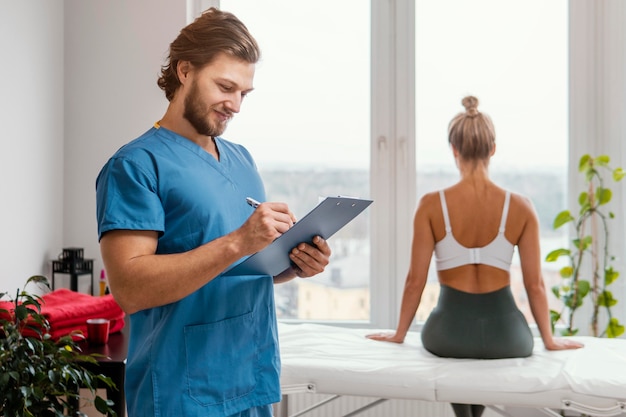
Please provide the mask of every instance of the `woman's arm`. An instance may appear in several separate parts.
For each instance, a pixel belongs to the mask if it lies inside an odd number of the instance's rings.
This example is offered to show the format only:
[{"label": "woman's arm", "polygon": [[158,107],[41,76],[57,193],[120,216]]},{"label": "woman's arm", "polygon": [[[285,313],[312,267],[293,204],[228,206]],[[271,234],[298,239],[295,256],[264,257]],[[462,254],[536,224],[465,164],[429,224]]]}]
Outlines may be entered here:
[{"label": "woman's arm", "polygon": [[416,314],[426,282],[435,242],[431,224],[432,197],[428,195],[421,199],[415,214],[413,224],[413,235],[410,266],[406,279],[403,294],[398,325],[395,333],[370,334],[366,337],[375,340],[403,343]]},{"label": "woman's arm", "polygon": [[552,333],[549,308],[547,298],[545,283],[543,279],[541,268],[541,263],[539,229],[539,222],[534,208],[529,199],[522,199],[525,205],[524,210],[526,217],[526,221],[522,233],[518,242],[518,247],[520,258],[524,285],[528,296],[530,307],[544,345],[549,350],[556,350],[578,348],[584,346],[580,343],[569,339],[554,338]]}]

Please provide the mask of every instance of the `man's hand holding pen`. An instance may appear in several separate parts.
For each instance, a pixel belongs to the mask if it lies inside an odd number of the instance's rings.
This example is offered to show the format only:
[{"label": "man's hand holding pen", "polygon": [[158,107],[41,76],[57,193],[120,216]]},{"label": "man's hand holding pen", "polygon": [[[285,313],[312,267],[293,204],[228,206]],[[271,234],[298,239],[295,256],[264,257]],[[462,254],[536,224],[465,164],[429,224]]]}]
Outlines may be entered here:
[{"label": "man's hand holding pen", "polygon": [[296,219],[286,203],[276,202],[269,202],[261,203],[249,198],[246,200],[248,204],[255,208],[251,215],[242,227],[245,232],[250,245],[251,253],[258,252],[292,227]]},{"label": "man's hand holding pen", "polygon": [[[253,213],[242,228],[251,227],[249,239],[254,240],[254,252],[259,251],[271,243],[295,224],[296,218],[285,203],[270,202],[262,203],[248,197],[245,201],[255,209]],[[302,242],[292,249],[289,255],[293,265],[274,279],[276,281],[284,281],[296,277],[309,277],[321,273],[328,264],[331,253],[330,247],[322,237],[316,236],[311,243]]]}]

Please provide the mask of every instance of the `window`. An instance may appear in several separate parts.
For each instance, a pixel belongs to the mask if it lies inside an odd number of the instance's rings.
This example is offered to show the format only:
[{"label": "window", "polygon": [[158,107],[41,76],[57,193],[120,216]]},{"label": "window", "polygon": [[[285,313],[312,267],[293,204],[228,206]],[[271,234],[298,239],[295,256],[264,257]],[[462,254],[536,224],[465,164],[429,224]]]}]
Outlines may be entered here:
[{"label": "window", "polygon": [[[262,48],[262,57],[255,76],[255,90],[247,97],[242,111],[231,123],[225,136],[246,146],[254,156],[265,184],[268,200],[287,202],[297,217],[302,217],[318,203],[320,197],[342,195],[369,198],[370,82],[370,10],[368,2],[357,0],[298,2],[286,0],[261,1],[255,0],[222,0],[219,7],[236,14],[247,26]],[[279,318],[321,320],[369,320],[369,209],[361,215],[331,238],[333,253],[330,266],[323,274],[306,280],[296,280],[275,287]],[[367,305],[358,308],[365,298]]]},{"label": "window", "polygon": [[[533,0],[516,7],[496,1],[434,0],[371,2],[356,0],[297,2],[286,0],[221,0],[218,6],[239,16],[260,43],[263,53],[255,79],[255,91],[247,97],[242,111],[231,123],[225,137],[245,145],[253,153],[265,182],[269,199],[287,201],[296,215],[301,217],[317,203],[318,197],[337,193],[375,199],[373,204],[349,227],[332,238],[333,258],[325,275],[275,287],[280,318],[368,323],[376,327],[392,327],[396,324],[409,258],[412,219],[419,195],[455,182],[457,175],[447,144],[447,123],[461,109],[460,98],[469,93],[476,95],[496,125],[498,150],[491,167],[493,178],[509,189],[531,197],[540,216],[544,251],[563,245],[564,236],[552,233],[551,219],[565,204],[567,157],[567,1],[545,2]],[[435,285],[423,297],[417,320],[423,320],[438,300]],[[516,291],[522,308],[525,300],[523,291]],[[546,268],[546,280],[554,274]]]},{"label": "window", "polygon": [[[566,227],[556,232],[551,228],[554,216],[566,206],[566,181],[568,157],[567,126],[568,109],[567,2],[534,0],[514,4],[493,0],[439,0],[416,2],[416,139],[417,195],[443,188],[456,182],[459,176],[447,142],[447,126],[452,117],[463,110],[460,99],[469,94],[476,96],[480,102],[479,109],[490,115],[495,125],[497,149],[490,166],[491,178],[501,186],[531,198],[539,215],[541,226],[541,248],[546,252],[566,245]],[[512,289],[520,307],[529,321],[533,322],[522,281],[519,260],[516,255],[511,272]],[[432,267],[424,301],[420,306],[417,321],[424,320],[436,303],[438,288],[435,271]],[[543,267],[546,284],[549,288],[560,279],[554,263],[544,263]],[[548,293],[549,301],[556,303],[556,299]]]}]

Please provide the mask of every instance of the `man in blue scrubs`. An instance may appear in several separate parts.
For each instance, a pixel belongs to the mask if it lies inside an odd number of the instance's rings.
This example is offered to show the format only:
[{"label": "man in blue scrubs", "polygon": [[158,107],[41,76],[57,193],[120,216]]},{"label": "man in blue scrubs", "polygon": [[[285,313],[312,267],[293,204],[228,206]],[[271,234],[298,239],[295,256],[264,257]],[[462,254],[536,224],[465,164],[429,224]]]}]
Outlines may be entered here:
[{"label": "man in blue scrubs", "polygon": [[[162,69],[158,83],[170,104],[162,119],[141,136],[119,149],[101,170],[96,182],[98,230],[102,255],[112,294],[130,317],[131,334],[126,371],[126,396],[129,417],[272,416],[271,404],[280,401],[280,363],[273,291],[273,284],[299,277],[309,277],[322,272],[328,263],[331,250],[321,237],[297,246],[290,254],[293,266],[277,276],[225,276],[219,275],[235,262],[264,248],[293,225],[295,218],[285,203],[265,202],[264,188],[252,157],[245,148],[220,137],[230,119],[239,111],[245,95],[253,89],[253,79],[260,52],[257,44],[244,25],[234,15],[211,8],[184,29],[171,45],[168,62]],[[246,203],[246,196],[263,202],[255,209]]]}]

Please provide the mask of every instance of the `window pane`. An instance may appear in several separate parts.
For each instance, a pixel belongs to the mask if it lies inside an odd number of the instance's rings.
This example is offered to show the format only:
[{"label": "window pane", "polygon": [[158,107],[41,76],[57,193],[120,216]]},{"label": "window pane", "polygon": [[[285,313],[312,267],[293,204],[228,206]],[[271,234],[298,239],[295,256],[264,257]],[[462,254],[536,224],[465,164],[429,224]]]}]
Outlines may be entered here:
[{"label": "window pane", "polygon": [[[542,255],[566,244],[565,230],[553,231],[551,225],[556,214],[565,207],[567,158],[568,154],[567,135],[567,2],[563,0],[554,1],[532,0],[521,2],[504,2],[497,0],[430,0],[416,2],[416,129],[417,193],[419,198],[425,193],[452,185],[459,178],[447,140],[447,125],[454,115],[462,110],[461,99],[470,93],[480,100],[480,109],[492,117],[496,130],[497,151],[490,164],[492,179],[503,187],[531,198],[538,212],[541,224]],[[435,268],[431,266],[428,285],[418,312],[417,321],[424,321],[437,301],[438,287]],[[511,273],[513,291],[520,307],[529,321],[533,322],[521,278],[519,260],[516,255]],[[544,277],[548,289],[560,279],[555,264],[546,263],[544,267]],[[548,300],[556,306],[556,299],[549,291]]]},{"label": "window pane", "polygon": [[[370,4],[361,0],[298,2],[283,0],[221,0],[220,8],[234,13],[246,24],[261,46],[263,58],[257,67],[254,91],[246,98],[241,113],[234,118],[225,134],[228,139],[244,144],[254,156],[265,183],[268,200],[287,202],[298,218],[302,217],[318,203],[319,197],[342,195],[369,198],[370,83]],[[323,274],[309,279],[299,279],[275,287],[278,315],[282,318],[346,320],[369,320],[369,210],[367,210],[330,239],[333,251],[330,265]]]}]

